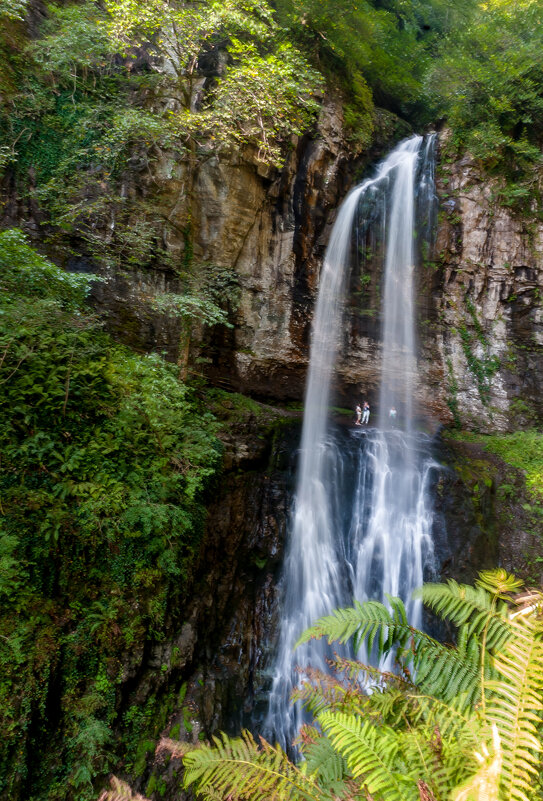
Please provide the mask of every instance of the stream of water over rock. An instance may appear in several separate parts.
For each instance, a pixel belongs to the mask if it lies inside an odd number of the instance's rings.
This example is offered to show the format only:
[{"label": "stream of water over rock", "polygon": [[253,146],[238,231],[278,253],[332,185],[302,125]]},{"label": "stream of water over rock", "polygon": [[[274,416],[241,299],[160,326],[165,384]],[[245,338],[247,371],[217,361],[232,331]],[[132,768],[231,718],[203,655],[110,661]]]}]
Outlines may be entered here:
[{"label": "stream of water over rock", "polygon": [[[300,704],[290,704],[290,693],[309,667],[327,672],[330,650],[324,642],[311,641],[294,651],[294,645],[304,629],[336,607],[368,599],[385,600],[386,593],[403,598],[412,624],[421,626],[421,606],[410,595],[433,570],[431,476],[440,467],[431,456],[430,438],[414,429],[414,397],[417,378],[414,309],[414,266],[431,234],[435,214],[434,163],[435,138],[415,136],[399,144],[378,167],[375,174],[350,192],[339,210],[323,264],[313,326],[297,486],[281,586],[281,622],[264,734],[289,749],[305,715]],[[372,414],[371,423],[342,431],[329,424],[329,411],[335,366],[343,339],[344,301],[353,259],[364,260],[381,248],[383,264],[381,378],[378,415]]]}]

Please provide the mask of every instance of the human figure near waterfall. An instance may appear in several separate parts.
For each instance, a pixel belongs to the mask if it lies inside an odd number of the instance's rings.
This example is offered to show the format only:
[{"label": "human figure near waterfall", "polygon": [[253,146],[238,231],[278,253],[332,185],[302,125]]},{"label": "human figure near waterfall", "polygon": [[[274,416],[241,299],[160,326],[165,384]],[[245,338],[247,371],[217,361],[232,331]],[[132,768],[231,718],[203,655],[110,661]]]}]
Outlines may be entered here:
[{"label": "human figure near waterfall", "polygon": [[366,426],[369,422],[370,412],[370,406],[368,402],[364,400],[363,409],[362,420],[362,424],[366,424]]},{"label": "human figure near waterfall", "polygon": [[356,414],[356,418],[355,425],[361,425],[362,409],[359,403],[356,406],[355,410]]}]

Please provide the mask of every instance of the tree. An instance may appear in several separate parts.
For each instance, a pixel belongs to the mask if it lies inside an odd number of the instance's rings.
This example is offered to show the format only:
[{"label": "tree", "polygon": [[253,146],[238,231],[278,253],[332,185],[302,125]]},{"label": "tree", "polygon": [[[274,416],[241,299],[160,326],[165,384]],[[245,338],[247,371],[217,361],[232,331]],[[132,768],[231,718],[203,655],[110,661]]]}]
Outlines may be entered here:
[{"label": "tree", "polygon": [[[422,599],[436,614],[458,626],[457,646],[445,645],[409,625],[402,601],[390,597],[388,607],[374,601],[339,610],[315,623],[299,641],[326,636],[330,642],[352,640],[356,650],[362,643],[382,655],[394,654],[398,672],[390,674],[352,660],[337,658],[335,678],[313,673],[298,694],[315,715],[315,725],[303,728],[299,741],[305,761],[293,766],[279,748],[257,742],[246,732],[241,739],[215,738],[214,745],[185,752],[185,786],[194,786],[200,796],[209,799],[363,799],[390,801],[531,801],[541,797],[538,790],[542,748],[540,738],[543,703],[543,594],[538,591],[515,597],[522,584],[502,570],[481,572],[475,587],[455,583],[425,585],[421,592]],[[183,746],[163,744],[178,754]],[[372,691],[364,691],[370,680]]]},{"label": "tree", "polygon": [[438,50],[438,55],[427,77],[428,98],[434,114],[446,116],[453,131],[455,143],[459,149],[468,149],[486,169],[506,176],[511,186],[505,197],[510,203],[519,200],[532,201],[538,190],[539,176],[535,168],[542,166],[541,147],[543,140],[543,33],[541,23],[542,5],[540,0],[494,0],[479,6],[470,23],[447,37]]},{"label": "tree", "polygon": [[318,107],[313,93],[320,84],[320,77],[299,51],[287,42],[267,0],[156,0],[143,4],[133,0],[109,0],[106,4],[111,16],[108,28],[112,39],[129,54],[137,46],[144,46],[157,60],[156,67],[164,72],[164,99],[168,104],[167,113],[174,121],[182,138],[194,139],[207,150],[215,150],[221,143],[256,144],[258,160],[280,165],[282,161],[283,147],[291,135],[301,133],[310,122]]}]

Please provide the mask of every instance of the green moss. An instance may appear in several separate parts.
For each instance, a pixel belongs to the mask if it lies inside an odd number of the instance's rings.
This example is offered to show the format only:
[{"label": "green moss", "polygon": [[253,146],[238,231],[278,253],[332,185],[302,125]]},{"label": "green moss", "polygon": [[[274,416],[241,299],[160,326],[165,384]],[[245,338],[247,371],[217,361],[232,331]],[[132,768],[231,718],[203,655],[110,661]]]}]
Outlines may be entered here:
[{"label": "green moss", "polygon": [[534,497],[543,500],[543,432],[533,429],[526,431],[518,431],[511,434],[495,435],[484,437],[485,447],[488,451],[496,454],[506,462],[523,471],[526,478],[526,485]]},{"label": "green moss", "polygon": [[180,737],[180,728],[181,728],[179,723],[173,725],[170,731],[169,736],[171,739],[178,740]]},{"label": "green moss", "polygon": [[[506,463],[519,470],[524,474],[526,487],[536,505],[543,501],[543,432],[534,429],[504,434],[485,435],[464,431],[449,431],[446,435],[447,439],[481,444],[485,450],[498,456]],[[469,470],[473,470],[475,475],[479,472],[484,481],[488,470],[488,463],[479,461],[471,461]],[[506,496],[512,486],[506,484],[501,489]]]},{"label": "green moss", "polygon": [[213,388],[208,390],[206,394],[210,407],[219,419],[231,422],[237,419],[241,420],[249,416],[253,415],[258,417],[264,414],[264,407],[253,399],[238,393],[232,393],[217,388]]}]

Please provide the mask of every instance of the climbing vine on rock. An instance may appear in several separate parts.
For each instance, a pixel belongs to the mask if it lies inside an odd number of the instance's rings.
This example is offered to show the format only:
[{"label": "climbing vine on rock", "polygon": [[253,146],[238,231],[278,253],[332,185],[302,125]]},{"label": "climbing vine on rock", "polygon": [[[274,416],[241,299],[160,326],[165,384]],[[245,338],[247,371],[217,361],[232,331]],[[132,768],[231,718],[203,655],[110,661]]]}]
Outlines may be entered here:
[{"label": "climbing vine on rock", "polygon": [[[480,399],[485,406],[489,405],[491,392],[491,379],[500,368],[500,361],[498,357],[490,353],[490,346],[477,315],[473,302],[467,297],[466,305],[470,318],[473,331],[468,328],[466,324],[460,324],[459,331],[463,352],[469,369],[476,380]],[[475,352],[478,342],[483,351],[483,356],[477,356]]]}]

